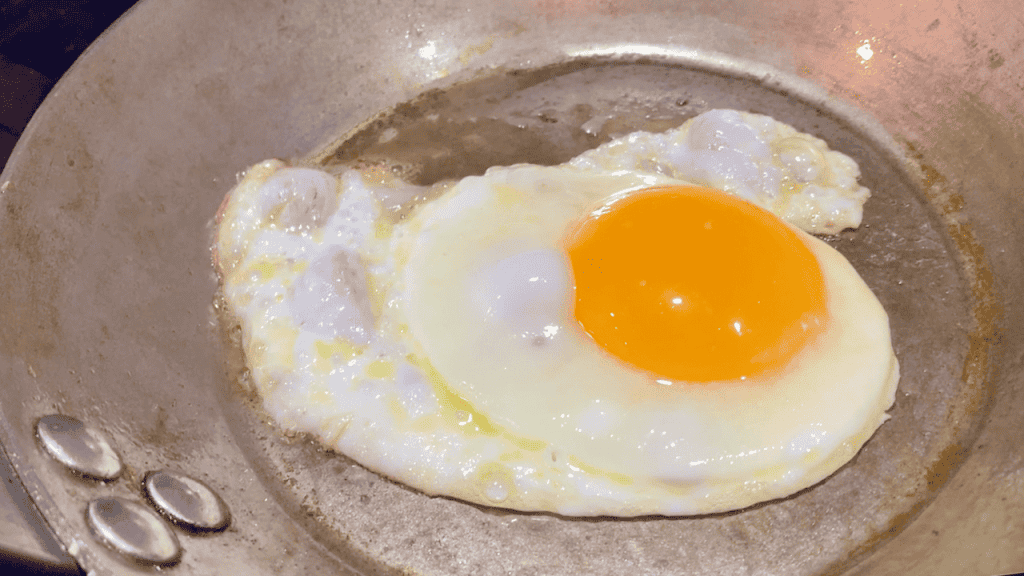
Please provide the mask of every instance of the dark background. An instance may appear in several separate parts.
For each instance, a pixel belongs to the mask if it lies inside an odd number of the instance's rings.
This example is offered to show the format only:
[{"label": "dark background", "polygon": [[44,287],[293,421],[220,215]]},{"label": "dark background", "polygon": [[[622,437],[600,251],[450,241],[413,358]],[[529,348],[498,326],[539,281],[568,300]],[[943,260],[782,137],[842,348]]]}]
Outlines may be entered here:
[{"label": "dark background", "polygon": [[[5,165],[17,141],[37,108],[54,85],[89,45],[122,14],[135,4],[137,0],[0,0],[0,170]],[[43,566],[31,559],[5,552],[0,545],[0,576],[44,575],[48,576],[82,574],[71,569],[58,570]]]},{"label": "dark background", "polygon": [[53,86],[88,46],[137,0],[0,0],[0,168],[4,165],[31,116]]}]

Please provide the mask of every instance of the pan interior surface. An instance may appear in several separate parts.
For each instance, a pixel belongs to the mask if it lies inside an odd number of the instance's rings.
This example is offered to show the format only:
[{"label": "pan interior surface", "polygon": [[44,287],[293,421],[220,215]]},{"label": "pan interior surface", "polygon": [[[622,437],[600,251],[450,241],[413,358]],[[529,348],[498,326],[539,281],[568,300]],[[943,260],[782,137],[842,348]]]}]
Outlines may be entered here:
[{"label": "pan interior surface", "polygon": [[[606,574],[1002,574],[1024,570],[1024,428],[1019,423],[1024,400],[1024,196],[1024,105],[1020,98],[1024,33],[1014,18],[1015,0],[981,3],[950,0],[900,5],[882,0],[677,1],[451,0],[386,2],[143,1],[101,37],[56,85],[25,130],[0,178],[0,375],[0,444],[40,515],[86,573],[102,576],[155,573],[102,543],[86,518],[89,503],[121,498],[152,510],[143,481],[160,469],[191,476],[223,499],[232,520],[224,531],[200,533],[173,526],[183,552],[168,574]],[[858,162],[871,193],[862,227],[827,240],[849,259],[888,311],[902,376],[891,416],[853,460],[822,483],[784,499],[732,513],[690,518],[579,519],[487,509],[444,498],[430,498],[379,476],[303,436],[284,435],[261,413],[260,400],[248,390],[236,333],[215,312],[217,283],[211,264],[213,217],[241,169],[274,156],[335,171],[350,163],[388,161],[406,178],[422,183],[480,173],[490,166],[526,162],[551,165],[633,129],[663,130],[713,106],[764,113],[823,139]],[[120,478],[105,481],[72,473],[39,446],[35,425],[48,414],[68,415],[106,435],[124,465]]]},{"label": "pan interior surface", "polygon": [[889,312],[894,347],[903,372],[891,417],[853,460],[823,482],[790,497],[731,513],[688,518],[582,519],[490,509],[444,498],[431,498],[379,476],[304,436],[287,437],[275,429],[247,389],[236,328],[223,326],[230,371],[241,384],[221,398],[236,440],[258,476],[292,517],[328,549],[346,551],[358,565],[419,574],[576,573],[718,574],[727,573],[841,573],[899,532],[925,508],[959,464],[956,451],[971,442],[984,416],[982,378],[988,367],[976,359],[968,337],[985,331],[977,320],[977,286],[963,251],[908,169],[901,150],[868,120],[809,92],[800,80],[776,73],[769,81],[742,66],[645,58],[583,58],[537,68],[492,71],[467,81],[424,93],[369,120],[329,146],[296,161],[335,171],[352,164],[384,162],[418,185],[483,173],[488,167],[521,163],[555,165],[610,139],[636,130],[663,131],[711,108],[734,108],[768,115],[821,138],[859,163],[862,183],[872,191],[861,227],[825,239],[851,262]]}]

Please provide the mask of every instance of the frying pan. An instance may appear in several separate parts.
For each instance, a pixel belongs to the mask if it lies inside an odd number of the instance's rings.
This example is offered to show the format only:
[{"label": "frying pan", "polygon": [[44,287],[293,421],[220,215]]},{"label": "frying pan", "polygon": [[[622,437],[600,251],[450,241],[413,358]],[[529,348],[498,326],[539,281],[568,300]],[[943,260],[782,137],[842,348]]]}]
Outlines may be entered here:
[{"label": "frying pan", "polygon": [[[147,506],[140,483],[148,472],[167,468],[201,480],[222,498],[233,515],[227,530],[202,534],[174,528],[184,552],[170,573],[363,574],[996,574],[1024,569],[1024,458],[1021,269],[1024,165],[1024,26],[1013,2],[782,1],[534,0],[364,3],[291,0],[281,2],[172,0],[140,3],[95,43],[56,87],[28,126],[0,179],[0,293],[1,441],[19,478],[58,539],[89,574],[135,574],[155,571],[101,543],[85,521],[88,502],[113,495]],[[663,128],[711,107],[733,107],[772,114],[857,159],[872,193],[862,227],[828,240],[851,260],[888,310],[904,375],[889,420],[851,462],[816,487],[742,511],[694,518],[582,519],[496,510],[419,494],[270,424],[248,390],[234,333],[218,319],[210,257],[211,219],[239,170],[267,156],[327,166],[392,155],[420,182],[477,173],[489,165],[522,161],[555,163],[626,130]],[[76,476],[41,449],[34,427],[45,414],[70,415],[107,435],[126,467],[119,479],[103,482]]]}]

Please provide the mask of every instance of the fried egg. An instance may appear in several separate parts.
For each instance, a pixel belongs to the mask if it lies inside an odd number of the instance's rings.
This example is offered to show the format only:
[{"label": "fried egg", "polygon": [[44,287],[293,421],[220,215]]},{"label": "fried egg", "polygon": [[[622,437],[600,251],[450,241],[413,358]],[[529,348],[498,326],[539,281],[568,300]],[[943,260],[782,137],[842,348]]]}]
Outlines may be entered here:
[{"label": "fried egg", "polygon": [[[899,375],[884,309],[843,256],[806,232],[833,232],[859,224],[868,191],[857,184],[857,164],[819,140],[764,116],[716,109],[663,134],[635,133],[590,151],[562,165],[493,167],[484,174],[426,188],[409,185],[381,170],[347,170],[338,176],[269,160],[252,167],[225,200],[218,218],[215,259],[228,309],[241,326],[246,362],[267,413],[285,430],[305,432],[385,476],[433,495],[445,495],[484,505],[576,516],[694,515],[732,510],[793,493],[821,481],[851,459],[885,419]],[[416,204],[408,216],[397,220],[391,207]]]}]

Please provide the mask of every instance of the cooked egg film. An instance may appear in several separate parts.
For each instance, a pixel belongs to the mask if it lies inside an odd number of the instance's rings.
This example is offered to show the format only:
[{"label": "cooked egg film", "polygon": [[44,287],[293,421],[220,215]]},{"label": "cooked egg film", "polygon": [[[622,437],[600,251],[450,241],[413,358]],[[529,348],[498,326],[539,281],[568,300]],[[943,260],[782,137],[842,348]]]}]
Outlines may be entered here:
[{"label": "cooked egg film", "polygon": [[382,169],[347,169],[338,176],[273,160],[250,167],[218,213],[215,259],[229,313],[240,324],[247,365],[267,413],[285,430],[305,432],[381,474],[432,495],[450,496],[483,505],[577,516],[694,515],[732,510],[791,494],[824,479],[850,460],[887,417],[899,378],[886,312],[844,256],[806,232],[829,233],[858,225],[868,191],[857,184],[857,164],[819,140],[765,116],[715,109],[663,134],[635,133],[596,148],[562,165],[494,167],[485,174],[429,187],[411,186]]}]

